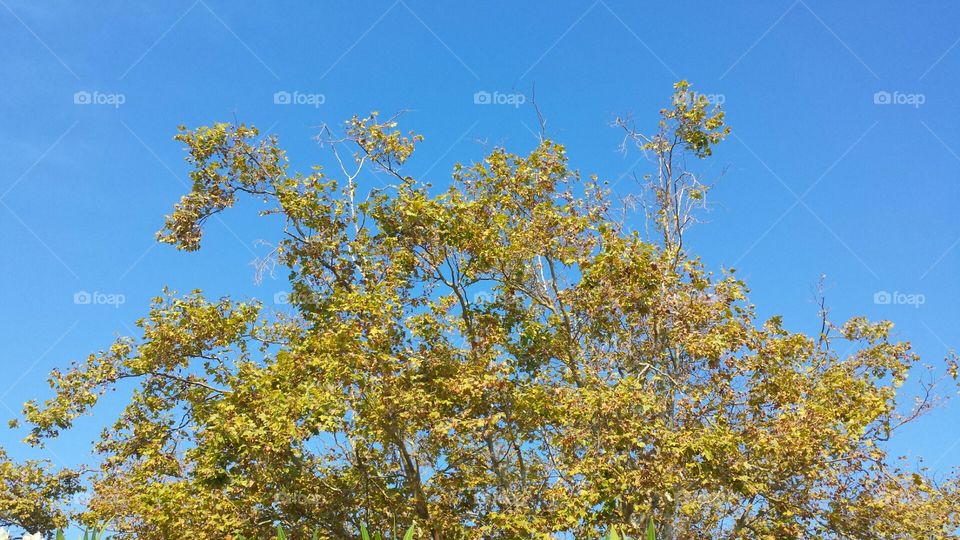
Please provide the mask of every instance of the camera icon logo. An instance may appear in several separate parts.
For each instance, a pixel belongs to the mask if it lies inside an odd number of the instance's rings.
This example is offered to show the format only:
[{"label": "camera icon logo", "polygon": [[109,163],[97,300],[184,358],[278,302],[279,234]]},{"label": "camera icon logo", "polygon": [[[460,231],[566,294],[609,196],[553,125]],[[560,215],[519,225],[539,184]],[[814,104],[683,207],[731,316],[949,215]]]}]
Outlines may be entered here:
[{"label": "camera icon logo", "polygon": [[92,294],[86,291],[77,291],[73,296],[73,300],[75,305],[87,305],[91,304],[92,300]]},{"label": "camera icon logo", "polygon": [[287,105],[292,103],[292,96],[290,92],[284,91],[279,91],[274,93],[273,98],[274,104],[283,105]]},{"label": "camera icon logo", "polygon": [[877,305],[887,305],[891,304],[892,300],[892,295],[887,291],[877,291],[873,296],[874,303]]},{"label": "camera icon logo", "polygon": [[81,105],[87,105],[92,103],[92,94],[88,91],[79,91],[73,94],[73,100],[74,104]]},{"label": "camera icon logo", "polygon": [[887,91],[879,91],[874,94],[873,98],[874,104],[881,105],[886,105],[892,103],[892,94]]},{"label": "camera icon logo", "polygon": [[287,291],[281,291],[276,293],[275,292],[273,299],[275,304],[280,305],[288,305],[290,302],[290,293]]},{"label": "camera icon logo", "polygon": [[490,92],[481,90],[475,93],[473,97],[474,104],[481,105],[486,105],[492,103],[492,95]]}]

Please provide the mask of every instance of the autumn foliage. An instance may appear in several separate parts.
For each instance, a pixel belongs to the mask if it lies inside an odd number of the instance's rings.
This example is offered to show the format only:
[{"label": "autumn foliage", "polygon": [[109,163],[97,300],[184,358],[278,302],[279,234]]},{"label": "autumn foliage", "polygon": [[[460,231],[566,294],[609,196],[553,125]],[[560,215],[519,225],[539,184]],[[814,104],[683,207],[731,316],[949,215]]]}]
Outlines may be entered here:
[{"label": "autumn foliage", "polygon": [[[681,81],[653,134],[643,134],[621,119],[627,145],[650,156],[650,171],[638,195],[646,212],[625,215],[602,181],[571,169],[563,146],[546,138],[526,156],[495,147],[482,162],[455,167],[448,189],[429,186],[403,171],[421,138],[376,115],[351,120],[339,141],[326,129],[322,136],[336,154],[337,172],[292,173],[277,141],[243,125],[221,124],[179,132],[194,181],[157,238],[187,252],[201,249],[204,222],[246,196],[264,203],[265,237],[281,237],[270,256],[290,277],[292,310],[279,312],[257,302],[207,298],[200,292],[162,294],[139,324],[140,332],[52,376],[53,397],[24,407],[33,445],[58,434],[123,380],[137,381],[122,414],[97,442],[102,468],[86,478],[93,496],[81,519],[90,525],[108,520],[128,538],[163,539],[184,532],[200,538],[266,537],[277,530],[321,532],[321,538],[355,538],[361,524],[401,536],[411,522],[429,538],[544,538],[559,532],[595,539],[614,526],[639,537],[654,522],[658,538],[939,538],[954,535],[960,523],[960,494],[955,477],[941,480],[901,469],[881,447],[901,423],[897,391],[917,359],[908,344],[890,341],[891,324],[857,318],[838,324],[824,317],[819,335],[790,332],[778,318],[757,321],[744,284],[733,271],[714,274],[684,247],[684,233],[706,200],[710,185],[694,169],[728,133],[723,113]],[[358,180],[372,167],[391,185],[361,193]]]}]

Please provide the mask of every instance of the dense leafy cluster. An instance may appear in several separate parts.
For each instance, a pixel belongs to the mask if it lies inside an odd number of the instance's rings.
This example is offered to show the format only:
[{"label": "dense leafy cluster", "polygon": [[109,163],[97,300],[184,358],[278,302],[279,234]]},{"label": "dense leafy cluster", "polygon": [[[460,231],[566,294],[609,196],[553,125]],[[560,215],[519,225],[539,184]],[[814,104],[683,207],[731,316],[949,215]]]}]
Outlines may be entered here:
[{"label": "dense leafy cluster", "polygon": [[[705,159],[728,132],[722,115],[682,82],[655,136],[627,133],[658,165],[651,179],[654,235],[641,236],[618,219],[610,195],[597,178],[583,178],[568,165],[564,146],[545,139],[525,157],[497,147],[481,163],[456,167],[450,188],[439,192],[401,171],[421,139],[374,115],[348,122],[345,144],[355,144],[355,169],[340,160],[342,177],[317,168],[308,175],[291,173],[276,140],[242,125],[219,124],[182,132],[194,185],[168,218],[159,239],[189,252],[200,248],[203,222],[247,195],[266,202],[265,213],[282,218],[275,261],[288,270],[294,314],[280,314],[256,303],[166,293],[138,324],[143,335],[123,340],[52,378],[53,398],[25,406],[34,445],[58,433],[124,379],[139,381],[122,415],[96,444],[104,463],[92,480],[92,501],[83,518],[89,524],[112,518],[122,536],[160,540],[182,530],[204,538],[267,537],[278,525],[293,531],[319,531],[320,538],[354,538],[364,522],[396,539],[412,521],[428,538],[542,538],[558,532],[597,538],[615,524],[632,537],[645,534],[654,522],[658,538],[917,538],[949,536],[960,526],[960,497],[955,478],[941,482],[894,467],[880,446],[903,419],[896,413],[896,391],[916,359],[908,344],[890,341],[891,325],[857,318],[837,326],[824,318],[822,334],[811,336],[789,332],[777,318],[757,322],[744,285],[732,272],[714,276],[682,247],[688,204],[702,201],[707,187],[681,166],[685,157]],[[394,182],[358,198],[356,177],[371,165]]]},{"label": "dense leafy cluster", "polygon": [[0,527],[14,526],[27,531],[47,531],[67,525],[68,516],[58,503],[82,491],[78,474],[71,471],[54,471],[49,463],[34,461],[20,463],[10,460],[5,451],[0,448]]}]

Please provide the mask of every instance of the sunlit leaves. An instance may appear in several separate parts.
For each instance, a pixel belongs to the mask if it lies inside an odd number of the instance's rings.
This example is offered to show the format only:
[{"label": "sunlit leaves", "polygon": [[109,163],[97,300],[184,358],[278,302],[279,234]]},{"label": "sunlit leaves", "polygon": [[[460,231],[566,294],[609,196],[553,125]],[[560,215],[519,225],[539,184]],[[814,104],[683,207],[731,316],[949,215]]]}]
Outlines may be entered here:
[{"label": "sunlit leaves", "polygon": [[[10,460],[5,451],[0,450],[0,526],[15,526],[26,531],[49,532],[56,528],[65,526],[69,515],[63,501],[81,491],[79,474],[69,470],[55,471],[53,465],[45,462],[33,461],[20,463]],[[0,529],[5,536],[6,529]]]},{"label": "sunlit leaves", "polygon": [[888,462],[880,444],[898,425],[896,389],[917,359],[907,344],[890,341],[890,325],[857,318],[813,337],[788,331],[779,317],[757,322],[744,285],[732,272],[712,274],[683,248],[684,212],[703,203],[707,186],[680,168],[683,154],[703,158],[729,133],[722,113],[681,81],[656,136],[636,138],[657,161],[651,238],[630,231],[601,180],[570,169],[564,147],[546,139],[524,156],[495,147],[482,162],[455,167],[451,187],[439,191],[401,172],[421,138],[374,114],[347,122],[345,141],[355,144],[358,171],[370,162],[393,177],[390,186],[360,195],[351,168],[336,179],[318,168],[307,175],[290,174],[276,139],[257,140],[254,129],[224,124],[180,133],[193,169],[193,188],[168,219],[160,238],[182,249],[197,250],[204,222],[246,194],[268,205],[264,212],[280,218],[276,256],[292,281],[291,314],[276,315],[253,303],[206,299],[199,293],[157,299],[137,336],[51,377],[55,397],[26,407],[34,444],[58,433],[124,380],[136,385],[121,416],[96,444],[103,456],[87,521],[116,517],[117,528],[132,538],[168,538],[177,530],[207,537],[275,535],[277,530],[318,532],[318,538],[353,538],[370,529],[401,534],[395,523],[411,523],[430,537],[543,538],[554,532],[597,538],[616,527],[616,535],[634,538],[863,537],[878,526],[892,537],[942,536],[958,526],[956,484],[911,477]]}]

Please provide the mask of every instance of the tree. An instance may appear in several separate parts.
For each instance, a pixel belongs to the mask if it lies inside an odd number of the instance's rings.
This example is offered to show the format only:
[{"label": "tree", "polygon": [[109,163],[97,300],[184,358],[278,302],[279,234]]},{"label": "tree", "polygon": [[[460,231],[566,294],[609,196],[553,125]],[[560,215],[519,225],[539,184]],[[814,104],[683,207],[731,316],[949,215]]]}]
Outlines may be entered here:
[{"label": "tree", "polygon": [[29,461],[20,464],[8,458],[5,450],[0,449],[0,527],[16,527],[25,531],[47,533],[67,525],[68,515],[62,504],[69,498],[81,491],[78,473],[68,470],[53,472],[50,464],[38,461]]},{"label": "tree", "polygon": [[[246,196],[265,202],[264,214],[279,217],[275,262],[288,270],[294,314],[272,313],[258,303],[165,292],[138,325],[144,335],[125,339],[52,377],[53,398],[24,406],[33,445],[56,435],[123,379],[138,383],[123,414],[96,444],[103,456],[85,521],[111,519],[129,537],[160,540],[181,531],[205,537],[265,536],[276,527],[350,539],[362,523],[397,532],[413,520],[432,538],[526,538],[566,531],[587,538],[615,525],[634,536],[654,522],[660,538],[913,538],[953,536],[960,525],[958,480],[939,480],[899,468],[879,445],[928,406],[901,417],[897,412],[897,391],[917,359],[908,344],[890,341],[891,324],[856,318],[836,326],[823,311],[822,332],[812,336],[787,331],[777,317],[757,322],[744,285],[731,270],[716,276],[684,248],[683,236],[710,187],[685,164],[707,158],[728,133],[723,113],[681,81],[654,135],[643,135],[621,119],[627,138],[654,159],[655,172],[645,178],[650,235],[631,231],[599,178],[584,178],[568,166],[564,146],[545,139],[526,157],[496,147],[480,164],[454,167],[452,185],[441,193],[401,171],[422,137],[398,131],[396,119],[352,118],[340,140],[324,129],[340,168],[335,179],[319,168],[308,174],[292,174],[275,137],[259,140],[255,128],[223,123],[178,133],[192,169],[193,188],[176,206],[157,238],[187,252],[200,249],[204,221]],[[358,196],[358,176],[370,166],[391,177],[393,185]],[[356,146],[353,163],[338,153],[344,143]]]}]

